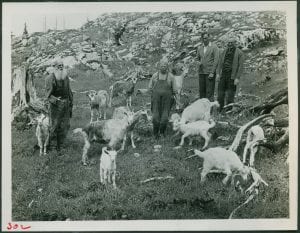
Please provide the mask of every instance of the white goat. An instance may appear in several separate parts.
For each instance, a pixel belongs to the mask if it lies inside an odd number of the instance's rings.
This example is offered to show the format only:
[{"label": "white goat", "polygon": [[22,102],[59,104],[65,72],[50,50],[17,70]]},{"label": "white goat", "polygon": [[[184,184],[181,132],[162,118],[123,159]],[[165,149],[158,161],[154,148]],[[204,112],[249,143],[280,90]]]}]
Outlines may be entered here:
[{"label": "white goat", "polygon": [[[127,107],[131,107],[132,103],[132,97],[137,80],[138,80],[139,72],[135,72],[129,76],[130,77],[125,80],[121,80],[116,82],[110,86],[110,106],[112,106],[112,99],[117,96],[125,96],[126,99],[126,103]],[[130,80],[130,81],[127,80],[131,79]]]},{"label": "white goat", "polygon": [[107,147],[103,147],[102,150],[102,152],[100,160],[100,182],[105,185],[108,183],[113,183],[113,187],[116,188],[115,178],[116,174],[116,161],[117,151],[113,150],[108,150],[108,148]]},{"label": "white goat", "polygon": [[[211,133],[207,132],[217,124],[212,120],[209,122],[203,120],[187,123],[183,123],[177,120],[175,120],[173,126],[173,130],[182,132],[183,134],[181,138],[181,141],[178,147],[174,148],[177,149],[183,146],[184,142],[184,140],[186,137],[199,135],[205,139],[205,143],[202,149],[205,149],[210,141],[211,137]],[[192,143],[192,139],[190,139],[190,146]]]},{"label": "white goat", "polygon": [[50,120],[48,116],[42,113],[36,118],[37,124],[36,131],[36,135],[38,142],[38,143],[40,150],[40,156],[44,154],[45,156],[47,153],[47,147],[49,143],[50,133]]},{"label": "white goat", "polygon": [[108,92],[105,90],[99,90],[97,93],[95,90],[91,90],[87,92],[87,95],[90,101],[91,113],[91,118],[90,122],[93,122],[94,116],[97,115],[97,120],[101,119],[102,115],[102,111],[103,113],[103,118],[106,119],[106,111],[109,106],[109,98],[110,100]]},{"label": "white goat", "polygon": [[198,155],[199,157],[204,159],[203,164],[203,168],[201,174],[201,182],[204,182],[206,178],[206,175],[212,171],[214,169],[221,170],[219,171],[226,173],[226,177],[222,180],[223,184],[227,184],[228,180],[232,177],[233,174],[239,175],[244,179],[242,180],[247,180],[247,177],[250,172],[249,167],[243,165],[238,156],[236,153],[230,150],[226,150],[225,148],[217,147],[213,148],[210,148],[202,152],[198,150],[194,150],[195,155]]},{"label": "white goat", "polygon": [[244,165],[246,162],[246,158],[248,150],[250,150],[250,154],[249,165],[252,166],[254,165],[255,156],[258,150],[258,145],[261,141],[262,142],[266,141],[263,128],[260,126],[263,125],[274,125],[274,119],[272,118],[268,118],[264,120],[263,120],[261,124],[261,125],[255,125],[251,127],[248,131],[247,136],[246,143],[243,154],[243,161]]},{"label": "white goat", "polygon": [[218,107],[220,106],[218,102],[218,101],[211,102],[207,99],[206,98],[202,98],[197,100],[187,107],[184,110],[181,116],[181,122],[184,123],[189,122],[193,122],[199,120],[209,121],[211,118],[211,108],[214,107]]},{"label": "white goat", "polygon": [[[187,68],[183,69],[183,67],[179,64],[178,63],[175,67],[175,69],[176,75],[174,75],[173,84],[173,88],[175,93],[176,107],[177,110],[181,108],[182,104],[181,103],[181,97],[183,85],[183,81],[186,76],[188,72],[188,70]],[[180,75],[178,74],[181,73]]]}]

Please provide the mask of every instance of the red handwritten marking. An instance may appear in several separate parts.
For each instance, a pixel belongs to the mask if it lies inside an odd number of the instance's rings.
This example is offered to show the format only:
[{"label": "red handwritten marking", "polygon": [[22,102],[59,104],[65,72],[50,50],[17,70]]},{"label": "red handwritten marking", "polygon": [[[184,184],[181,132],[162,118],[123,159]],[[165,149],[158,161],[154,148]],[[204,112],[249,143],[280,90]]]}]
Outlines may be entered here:
[{"label": "red handwritten marking", "polygon": [[[10,230],[15,230],[19,228],[19,225],[17,223],[13,224],[9,222],[7,226],[7,229]],[[26,230],[31,228],[31,226],[26,226],[20,225],[20,229],[22,230]]]}]

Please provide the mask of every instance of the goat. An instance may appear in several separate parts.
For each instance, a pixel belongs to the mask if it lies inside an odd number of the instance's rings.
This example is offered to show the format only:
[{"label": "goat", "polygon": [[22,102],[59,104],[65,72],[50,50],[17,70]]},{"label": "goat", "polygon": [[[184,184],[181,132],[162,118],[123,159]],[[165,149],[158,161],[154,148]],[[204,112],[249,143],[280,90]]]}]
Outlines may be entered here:
[{"label": "goat", "polygon": [[[209,122],[203,120],[187,123],[186,124],[181,122],[182,121],[175,120],[173,126],[173,130],[182,132],[183,134],[181,138],[181,141],[178,147],[174,148],[177,149],[183,146],[185,138],[191,136],[199,135],[203,137],[205,139],[205,143],[202,149],[205,149],[210,141],[211,137],[211,133],[207,132],[217,124],[212,120]],[[192,144],[192,140],[190,138],[190,145]]]},{"label": "goat", "polygon": [[[78,128],[73,130],[73,133],[81,133],[84,139],[84,144],[82,157],[82,161],[83,165],[87,165],[87,154],[92,142],[94,141],[98,141],[102,143],[108,144],[109,147],[116,150],[118,143],[122,141],[122,145],[120,150],[124,150],[128,132],[131,132],[132,128],[131,128],[139,118],[138,116],[143,114],[143,110],[134,113],[127,114],[127,117],[120,119],[112,119],[95,122],[89,124],[83,128]],[[133,133],[131,137],[133,143]],[[134,143],[131,144],[135,147]]]},{"label": "goat", "polygon": [[213,148],[210,148],[206,150],[201,152],[201,151],[196,149],[194,150],[194,154],[204,159],[203,164],[203,168],[201,174],[201,183],[205,182],[206,176],[207,174],[214,169],[217,169],[223,172],[225,172],[226,176],[223,180],[223,184],[227,184],[228,180],[231,178],[233,173],[237,173],[239,175],[244,179],[242,180],[247,180],[248,175],[250,172],[249,167],[243,165],[238,156],[236,153],[230,150],[226,150],[225,148],[217,147]]},{"label": "goat", "polygon": [[[188,70],[187,68],[183,69],[184,68],[180,65],[182,64],[177,64],[173,69],[175,74],[174,75],[173,84],[173,88],[175,93],[176,109],[178,110],[182,106],[181,101],[181,97],[183,85],[183,82],[184,76],[185,78],[188,72]],[[178,74],[181,73],[180,75]]]},{"label": "goat", "polygon": [[107,147],[103,147],[102,150],[102,152],[100,160],[100,182],[105,185],[108,183],[113,183],[113,187],[116,188],[115,178],[116,174],[116,161],[117,151],[113,150],[108,150],[108,148]]},{"label": "goat", "polygon": [[78,128],[73,130],[73,133],[81,133],[84,139],[84,144],[82,157],[82,161],[83,165],[87,165],[87,154],[89,149],[91,145],[90,143],[94,141],[98,141],[108,143],[108,146],[114,149],[116,149],[118,143],[123,140],[122,149],[124,149],[126,137],[126,131],[131,119],[130,117],[122,119],[112,119],[95,122],[89,124],[83,128]]},{"label": "goat", "polygon": [[193,122],[199,120],[209,121],[209,120],[211,117],[211,111],[212,107],[218,107],[220,106],[218,102],[218,101],[211,102],[207,99],[206,98],[202,98],[197,100],[187,107],[186,107],[182,113],[181,118],[181,122],[184,123],[189,122]]},{"label": "goat", "polygon": [[246,162],[246,158],[248,150],[250,150],[250,154],[249,165],[252,167],[254,164],[255,156],[258,150],[258,146],[260,142],[265,142],[266,140],[264,135],[264,131],[262,127],[264,125],[274,125],[274,120],[273,118],[269,119],[268,118],[264,120],[263,120],[261,124],[252,126],[248,131],[247,136],[246,143],[243,154],[243,161],[244,165]]},{"label": "goat", "polygon": [[108,92],[105,90],[99,90],[97,93],[95,90],[91,90],[87,92],[87,95],[90,101],[91,115],[90,123],[91,122],[93,122],[94,116],[97,114],[98,115],[97,120],[101,119],[102,115],[102,111],[103,113],[103,117],[105,121],[106,117],[106,111],[109,106],[110,108],[110,104],[109,100],[110,100]]},{"label": "goat", "polygon": [[[126,99],[126,103],[127,107],[131,107],[132,105],[132,94],[133,96],[135,86],[138,79],[139,72],[135,72],[129,76],[126,80],[121,80],[114,83],[109,87],[110,93],[110,106],[112,106],[112,99],[117,96],[123,95]],[[130,80],[130,81],[127,80],[131,79]]]},{"label": "goat", "polygon": [[47,153],[47,147],[49,143],[50,135],[50,120],[48,116],[42,113],[36,118],[37,124],[36,131],[36,135],[38,142],[38,143],[40,150],[40,156],[48,154]]},{"label": "goat", "polygon": [[133,131],[136,125],[140,119],[144,118],[150,121],[150,117],[148,114],[147,110],[140,110],[135,113],[131,112],[128,108],[124,107],[119,107],[115,109],[113,113],[112,119],[121,119],[126,118],[130,115],[132,115],[132,121],[127,131],[127,133],[130,133],[131,143],[133,148],[136,148],[134,141],[134,138]]}]

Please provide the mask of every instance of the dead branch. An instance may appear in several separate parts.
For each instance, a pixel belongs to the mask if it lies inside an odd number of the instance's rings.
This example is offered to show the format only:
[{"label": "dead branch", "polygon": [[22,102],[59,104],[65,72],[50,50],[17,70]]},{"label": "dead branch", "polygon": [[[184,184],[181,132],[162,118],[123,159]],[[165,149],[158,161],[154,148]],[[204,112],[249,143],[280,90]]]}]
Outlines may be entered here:
[{"label": "dead branch", "polygon": [[235,214],[237,210],[241,208],[243,206],[250,202],[250,201],[254,199],[255,195],[256,194],[251,194],[253,195],[250,195],[246,201],[234,209],[231,213],[229,217],[229,219],[232,219],[234,214]]},{"label": "dead branch", "polygon": [[258,105],[251,108],[250,107],[250,111],[256,113],[265,114],[269,113],[276,107],[283,104],[288,104],[288,88],[286,87],[268,97],[263,103]]},{"label": "dead branch", "polygon": [[286,127],[284,135],[280,136],[282,137],[280,138],[275,142],[262,142],[257,145],[265,147],[271,150],[275,153],[279,151],[288,143],[289,139],[289,131]]},{"label": "dead branch", "polygon": [[261,116],[260,116],[254,119],[241,127],[240,128],[237,133],[235,138],[231,146],[230,146],[229,150],[236,151],[240,143],[243,133],[253,125],[256,124],[263,119],[269,117],[274,117],[274,114],[266,114]]},{"label": "dead branch", "polygon": [[163,177],[153,177],[139,182],[142,183],[146,183],[152,181],[159,180],[174,179],[174,177],[172,176],[167,176]]},{"label": "dead branch", "polygon": [[289,121],[288,117],[284,117],[286,118],[276,119],[275,118],[274,125],[276,127],[288,127],[289,125]]}]

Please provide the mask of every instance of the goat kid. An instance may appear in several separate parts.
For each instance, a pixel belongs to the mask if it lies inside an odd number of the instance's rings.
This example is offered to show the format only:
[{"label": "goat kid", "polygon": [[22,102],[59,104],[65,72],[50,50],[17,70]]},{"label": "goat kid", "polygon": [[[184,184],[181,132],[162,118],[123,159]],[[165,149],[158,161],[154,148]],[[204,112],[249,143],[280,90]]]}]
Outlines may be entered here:
[{"label": "goat kid", "polygon": [[42,113],[36,118],[37,124],[36,131],[36,135],[38,142],[38,143],[40,150],[40,156],[48,154],[47,153],[47,147],[49,143],[50,135],[50,120],[48,116]]},{"label": "goat kid", "polygon": [[194,151],[195,155],[199,156],[200,158],[204,159],[203,164],[203,168],[201,174],[201,182],[203,183],[206,179],[206,175],[212,171],[213,169],[217,169],[226,174],[226,177],[222,180],[223,184],[227,184],[228,180],[232,177],[233,174],[242,176],[242,179],[246,181],[250,171],[249,167],[243,165],[238,156],[236,153],[230,150],[226,150],[225,148],[217,147],[213,148],[210,148],[206,150],[201,152],[200,150],[195,149]]},{"label": "goat kid", "polygon": [[248,131],[247,136],[246,143],[243,154],[243,163],[245,164],[248,151],[250,151],[249,165],[252,167],[254,165],[255,157],[255,156],[258,151],[258,149],[259,143],[263,142],[267,141],[266,140],[262,126],[266,125],[271,126],[275,125],[274,124],[274,119],[272,118],[268,118],[264,120],[263,120],[261,124],[252,126]]},{"label": "goat kid", "polygon": [[104,120],[106,119],[106,112],[108,107],[110,107],[110,98],[108,92],[105,90],[101,90],[97,92],[94,90],[92,90],[88,92],[87,95],[90,101],[91,113],[91,117],[90,122],[93,122],[93,120],[95,117],[96,114],[97,116],[97,120],[100,120],[102,117],[102,111]]},{"label": "goat kid", "polygon": [[112,180],[113,187],[116,189],[116,187],[117,189],[115,180],[116,172],[116,161],[117,151],[113,150],[109,150],[107,147],[103,147],[102,150],[101,158],[100,159],[100,182],[105,185],[108,183],[110,184]]},{"label": "goat kid", "polygon": [[[211,138],[211,134],[208,130],[214,127],[215,127],[216,123],[212,120],[208,122],[203,120],[187,123],[182,123],[181,121],[175,120],[173,123],[173,130],[182,132],[183,134],[181,138],[181,141],[178,147],[174,147],[177,149],[183,146],[185,137],[195,136],[199,135],[205,139],[205,143],[203,147],[201,148],[203,149],[207,148]],[[190,146],[192,143],[192,139],[190,139]]]}]

